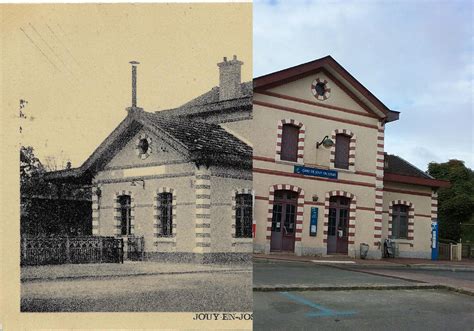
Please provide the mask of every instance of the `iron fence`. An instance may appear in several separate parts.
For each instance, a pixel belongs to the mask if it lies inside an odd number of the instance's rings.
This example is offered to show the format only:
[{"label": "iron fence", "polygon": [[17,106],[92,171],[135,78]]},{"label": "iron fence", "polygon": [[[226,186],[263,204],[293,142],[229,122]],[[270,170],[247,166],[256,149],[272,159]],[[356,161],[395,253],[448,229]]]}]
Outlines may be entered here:
[{"label": "iron fence", "polygon": [[463,243],[462,246],[462,258],[473,259],[474,259],[474,244],[472,243]]},{"label": "iron fence", "polygon": [[129,260],[139,261],[143,260],[144,250],[144,237],[140,237],[130,236],[126,238],[127,253],[126,258]]},{"label": "iron fence", "polygon": [[439,242],[438,245],[439,246],[438,257],[439,260],[450,260],[451,258],[451,244],[443,243]]},{"label": "iron fence", "polygon": [[39,265],[54,264],[77,263],[123,263],[123,238],[91,236],[81,236],[79,237],[23,237],[21,241],[21,265]]}]

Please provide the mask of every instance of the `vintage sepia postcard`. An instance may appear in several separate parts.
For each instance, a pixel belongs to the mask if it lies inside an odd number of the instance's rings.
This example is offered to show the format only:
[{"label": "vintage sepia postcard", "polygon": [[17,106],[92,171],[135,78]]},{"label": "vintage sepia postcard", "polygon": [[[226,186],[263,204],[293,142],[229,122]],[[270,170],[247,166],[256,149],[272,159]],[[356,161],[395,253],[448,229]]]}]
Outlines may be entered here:
[{"label": "vintage sepia postcard", "polygon": [[9,274],[2,281],[2,324],[5,330],[31,330],[35,328],[145,328],[250,329],[252,325],[252,279],[253,215],[252,146],[247,137],[252,116],[252,9],[249,3],[182,4],[86,4],[2,5],[2,123],[11,149],[17,150],[2,167],[2,174],[12,186],[2,186],[2,196],[9,194],[10,203],[2,202],[2,218],[11,220],[2,224],[2,249],[10,251],[1,263]]}]

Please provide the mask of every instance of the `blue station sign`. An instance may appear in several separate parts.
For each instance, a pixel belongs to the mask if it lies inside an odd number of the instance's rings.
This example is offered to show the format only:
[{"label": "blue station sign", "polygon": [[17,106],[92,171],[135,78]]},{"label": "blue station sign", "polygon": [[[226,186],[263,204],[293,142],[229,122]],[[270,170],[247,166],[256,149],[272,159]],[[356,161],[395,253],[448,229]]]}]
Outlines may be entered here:
[{"label": "blue station sign", "polygon": [[308,167],[300,166],[294,166],[294,173],[309,176],[323,177],[324,178],[337,179],[338,177],[338,172],[333,170],[321,169]]},{"label": "blue station sign", "polygon": [[316,207],[311,207],[311,212],[310,217],[311,215],[310,222],[310,236],[316,236],[317,234],[318,212],[318,208]]}]

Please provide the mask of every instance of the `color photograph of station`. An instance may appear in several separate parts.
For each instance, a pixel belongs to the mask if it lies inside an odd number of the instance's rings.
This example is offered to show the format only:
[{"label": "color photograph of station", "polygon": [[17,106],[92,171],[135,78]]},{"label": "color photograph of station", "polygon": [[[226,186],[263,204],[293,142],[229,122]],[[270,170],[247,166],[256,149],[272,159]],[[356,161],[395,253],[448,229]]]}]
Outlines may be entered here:
[{"label": "color photograph of station", "polygon": [[381,258],[384,252],[384,239],[392,239],[398,257],[431,258],[432,227],[437,221],[437,188],[449,186],[447,181],[437,180],[398,156],[389,154],[390,148],[384,144],[384,128],[400,118],[399,112],[393,111],[362,85],[330,55],[310,62],[255,78],[254,83],[252,135],[250,140],[254,142],[253,166],[256,230],[253,250],[258,253],[288,252],[296,254],[321,256],[339,254],[354,257]]}]

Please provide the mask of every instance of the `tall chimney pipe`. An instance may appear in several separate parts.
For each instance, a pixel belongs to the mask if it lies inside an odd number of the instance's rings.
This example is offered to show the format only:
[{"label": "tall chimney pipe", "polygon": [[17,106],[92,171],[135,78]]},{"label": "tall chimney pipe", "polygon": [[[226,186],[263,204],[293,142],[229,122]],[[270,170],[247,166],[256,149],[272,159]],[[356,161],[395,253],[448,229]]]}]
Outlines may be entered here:
[{"label": "tall chimney pipe", "polygon": [[137,106],[137,65],[140,63],[136,61],[131,61],[130,63],[132,66],[132,108],[136,108]]}]

